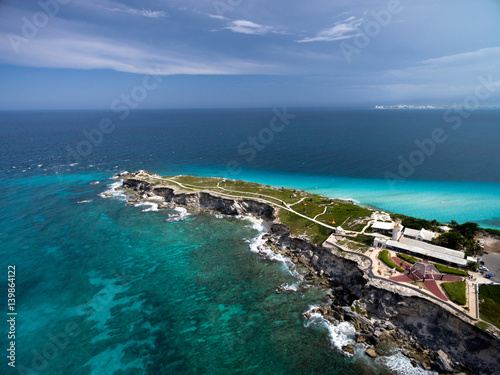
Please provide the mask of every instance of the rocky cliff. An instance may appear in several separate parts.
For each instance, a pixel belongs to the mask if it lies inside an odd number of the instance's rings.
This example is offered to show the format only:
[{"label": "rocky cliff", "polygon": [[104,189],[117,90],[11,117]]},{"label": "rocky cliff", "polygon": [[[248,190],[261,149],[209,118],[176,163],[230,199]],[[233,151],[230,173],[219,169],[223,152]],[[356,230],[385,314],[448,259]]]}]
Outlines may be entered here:
[{"label": "rocky cliff", "polygon": [[500,372],[500,340],[488,333],[461,319],[431,301],[415,296],[406,296],[380,283],[376,285],[370,281],[369,275],[360,268],[358,263],[334,254],[330,248],[315,246],[307,240],[292,237],[286,226],[276,222],[275,208],[267,204],[249,199],[231,199],[218,196],[205,192],[182,192],[169,187],[155,187],[145,181],[126,177],[123,181],[123,186],[133,191],[141,198],[156,196],[164,199],[167,204],[179,205],[219,212],[226,215],[250,215],[271,223],[269,233],[265,236],[268,246],[274,251],[288,256],[295,262],[309,269],[306,279],[328,285],[332,288],[332,304],[319,309],[326,319],[352,322],[359,332],[357,342],[365,342],[376,347],[368,355],[383,354],[388,348],[396,346],[403,349],[404,353],[413,359],[415,365],[419,362],[427,369],[431,369],[444,373],[464,371],[471,374],[496,374]]}]

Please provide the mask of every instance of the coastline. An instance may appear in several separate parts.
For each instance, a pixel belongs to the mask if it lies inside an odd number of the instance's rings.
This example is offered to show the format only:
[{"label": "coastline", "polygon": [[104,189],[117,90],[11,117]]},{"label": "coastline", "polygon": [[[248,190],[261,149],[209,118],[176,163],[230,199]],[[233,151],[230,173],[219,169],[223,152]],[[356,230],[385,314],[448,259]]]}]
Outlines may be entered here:
[{"label": "coastline", "polygon": [[[123,186],[136,195],[136,202],[153,198],[162,200],[166,203],[158,208],[181,206],[230,215],[245,215],[259,220],[268,231],[262,236],[266,241],[266,247],[308,270],[305,278],[309,283],[331,287],[331,304],[317,308],[308,314],[320,313],[327,320],[333,323],[347,321],[354,325],[357,331],[356,342],[369,344],[367,354],[374,357],[386,354],[385,347],[399,347],[415,366],[419,364],[423,369],[444,372],[466,371],[488,373],[494,373],[496,362],[492,361],[500,354],[498,338],[457,317],[438,304],[428,301],[416,292],[408,292],[408,288],[388,288],[384,283],[378,282],[370,275],[359,254],[352,257],[334,251],[323,244],[316,245],[307,239],[292,236],[289,228],[278,219],[277,208],[258,199],[232,198],[209,191],[185,191],[179,186],[153,186],[147,181],[134,174],[122,174],[114,177],[123,180]],[[471,347],[467,341],[472,339],[480,340]],[[355,348],[346,347],[342,349],[348,353]],[[475,351],[478,355],[470,356],[469,351]],[[446,328],[440,327],[444,321]],[[467,348],[465,352],[458,347]],[[443,351],[443,347],[451,349]]]}]

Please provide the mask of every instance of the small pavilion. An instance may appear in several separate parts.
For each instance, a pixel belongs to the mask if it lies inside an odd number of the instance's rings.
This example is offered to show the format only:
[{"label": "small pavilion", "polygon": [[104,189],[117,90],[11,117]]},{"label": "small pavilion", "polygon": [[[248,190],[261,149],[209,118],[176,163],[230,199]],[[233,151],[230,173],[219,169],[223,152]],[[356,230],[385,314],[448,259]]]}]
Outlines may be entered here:
[{"label": "small pavilion", "polygon": [[443,274],[438,271],[436,267],[432,264],[425,263],[421,262],[417,262],[411,266],[409,270],[408,276],[415,281],[436,280],[442,280]]}]

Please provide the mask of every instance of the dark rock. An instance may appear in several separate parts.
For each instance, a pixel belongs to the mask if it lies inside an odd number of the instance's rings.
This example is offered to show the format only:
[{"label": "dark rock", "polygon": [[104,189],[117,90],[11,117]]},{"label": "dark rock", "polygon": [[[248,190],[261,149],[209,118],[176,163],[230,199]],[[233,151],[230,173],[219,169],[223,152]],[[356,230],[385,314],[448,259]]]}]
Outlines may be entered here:
[{"label": "dark rock", "polygon": [[424,362],[423,361],[422,366],[425,369],[423,370],[429,371],[433,370],[432,369],[430,365],[426,362]]},{"label": "dark rock", "polygon": [[303,255],[302,254],[299,258],[299,262],[305,265],[308,265],[309,263],[309,259],[307,258]]},{"label": "dark rock", "polygon": [[361,333],[357,335],[356,342],[359,343],[368,343],[369,345],[373,345],[375,346],[379,344],[380,342],[380,340],[376,337],[370,334]]},{"label": "dark rock", "polygon": [[[324,276],[322,281],[333,289],[335,305],[329,309],[332,319],[351,322],[358,331],[385,338],[388,330],[393,340],[401,347],[418,352],[422,348],[430,349],[428,358],[437,359],[435,366],[448,370],[445,361],[450,367],[470,373],[493,374],[497,373],[500,355],[500,340],[492,334],[470,324],[432,302],[419,297],[408,297],[392,291],[368,285],[364,272],[359,269],[357,263],[334,254],[330,249],[314,245],[306,239],[291,237],[289,229],[281,223],[271,223],[275,218],[275,211],[273,207],[262,202],[218,197],[205,192],[179,193],[168,187],[152,187],[149,183],[133,178],[129,174],[124,177],[123,186],[141,194],[162,196],[167,204],[207,209],[229,215],[252,215],[269,223],[269,242],[273,248],[287,256],[295,263],[308,259],[310,270]],[[353,301],[363,299],[365,308],[372,320],[350,309]],[[434,353],[446,347],[448,359]],[[428,371],[430,361],[418,359]],[[372,321],[380,321],[376,330]]]},{"label": "dark rock", "polygon": [[437,354],[438,354],[433,367],[435,368],[435,370],[441,373],[450,373],[454,372],[454,370],[450,362],[449,361],[448,356],[441,350],[439,350]]},{"label": "dark rock", "polygon": [[314,254],[311,250],[306,250],[308,251],[304,251],[303,254],[306,258],[310,259],[312,258]]},{"label": "dark rock", "polygon": [[342,346],[342,350],[350,354],[354,354],[354,346],[350,344],[347,345],[343,347]]}]

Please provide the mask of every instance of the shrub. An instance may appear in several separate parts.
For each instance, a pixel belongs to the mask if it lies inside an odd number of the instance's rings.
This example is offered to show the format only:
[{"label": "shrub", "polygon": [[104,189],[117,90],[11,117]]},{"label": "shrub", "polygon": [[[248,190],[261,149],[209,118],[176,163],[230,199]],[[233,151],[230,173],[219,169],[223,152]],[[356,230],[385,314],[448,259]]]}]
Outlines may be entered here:
[{"label": "shrub", "polygon": [[489,228],[484,230],[486,231],[486,232],[493,235],[497,235],[500,236],[500,230],[495,229],[491,229]]},{"label": "shrub", "polygon": [[403,268],[399,267],[392,259],[388,250],[384,250],[380,252],[378,258],[383,262],[389,267],[392,268],[394,268],[400,272],[404,272]]},{"label": "shrub", "polygon": [[408,255],[404,254],[402,254],[398,253],[397,256],[398,257],[408,262],[409,263],[413,264],[419,261],[418,260],[418,259]]},{"label": "shrub", "polygon": [[464,276],[464,277],[468,276],[468,273],[466,271],[450,267],[438,264],[434,264],[437,270],[442,273],[460,276]]},{"label": "shrub", "polygon": [[458,281],[456,282],[446,282],[441,284],[446,291],[452,301],[460,305],[465,305],[467,301],[466,292],[466,285],[464,281]]}]

